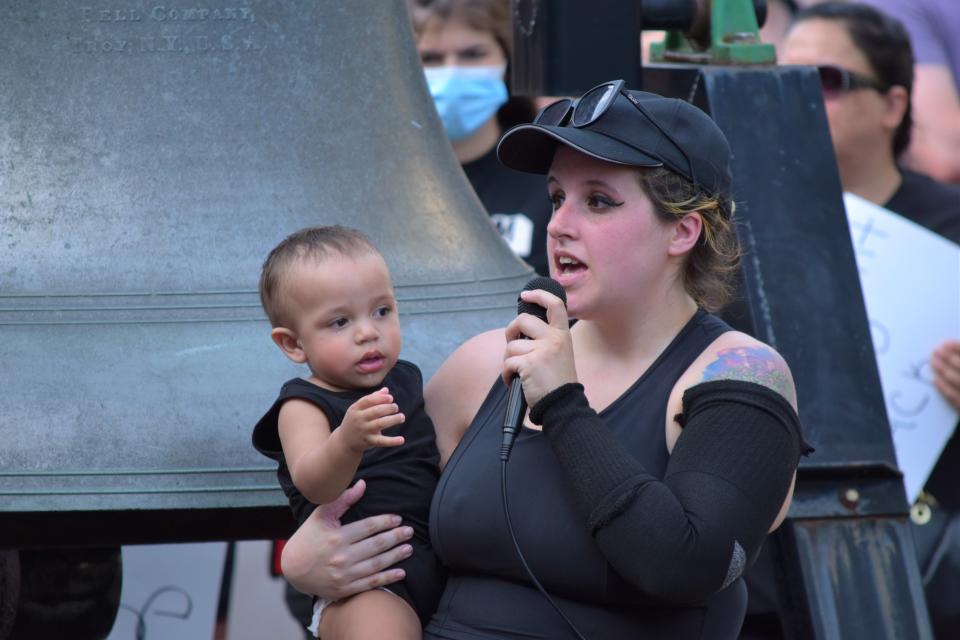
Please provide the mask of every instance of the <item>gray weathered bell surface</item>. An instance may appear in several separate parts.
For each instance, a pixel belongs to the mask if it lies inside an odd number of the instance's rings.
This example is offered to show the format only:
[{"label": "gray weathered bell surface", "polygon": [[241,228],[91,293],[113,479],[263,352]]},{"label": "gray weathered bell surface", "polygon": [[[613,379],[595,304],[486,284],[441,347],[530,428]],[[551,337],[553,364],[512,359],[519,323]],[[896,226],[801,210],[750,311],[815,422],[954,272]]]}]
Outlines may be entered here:
[{"label": "gray weathered bell surface", "polygon": [[270,247],[303,226],[337,222],[361,228],[381,247],[394,273],[405,334],[404,357],[419,363],[428,376],[457,344],[474,333],[503,324],[514,314],[517,293],[532,272],[501,242],[452,155],[424,84],[403,0],[139,1],[7,0],[0,9],[0,437],[0,543],[5,547],[273,536],[285,502],[277,487],[274,465],[251,449],[250,430],[286,378],[302,374],[271,343],[255,289],[260,266]]}]

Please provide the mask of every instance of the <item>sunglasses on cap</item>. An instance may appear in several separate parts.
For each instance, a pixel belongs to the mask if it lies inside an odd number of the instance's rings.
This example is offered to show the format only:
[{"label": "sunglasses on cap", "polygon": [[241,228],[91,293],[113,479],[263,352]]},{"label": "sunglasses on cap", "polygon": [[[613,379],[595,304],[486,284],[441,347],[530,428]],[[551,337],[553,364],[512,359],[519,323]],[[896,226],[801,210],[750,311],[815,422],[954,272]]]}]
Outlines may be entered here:
[{"label": "sunglasses on cap", "polygon": [[817,68],[824,97],[835,97],[853,90],[862,89],[872,89],[884,94],[891,86],[859,73],[834,65],[818,65]]},{"label": "sunglasses on cap", "polygon": [[[680,152],[687,164],[689,176],[695,187],[699,187],[691,160],[683,148],[647,111],[629,92],[624,90],[625,81],[621,79],[603,83],[589,90],[577,99],[563,98],[543,108],[533,120],[533,124],[549,126],[571,126],[575,128],[587,127],[601,118],[613,104],[618,96],[622,95]],[[650,153],[625,141],[619,141],[644,153]]]}]

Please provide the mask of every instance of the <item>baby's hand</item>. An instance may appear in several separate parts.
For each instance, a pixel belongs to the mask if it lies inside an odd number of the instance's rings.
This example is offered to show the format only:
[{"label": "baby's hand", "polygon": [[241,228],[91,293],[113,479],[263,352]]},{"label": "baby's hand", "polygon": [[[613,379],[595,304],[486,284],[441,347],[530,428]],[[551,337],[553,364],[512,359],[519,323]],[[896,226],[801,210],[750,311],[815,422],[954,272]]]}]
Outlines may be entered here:
[{"label": "baby's hand", "polygon": [[383,430],[405,422],[405,417],[399,410],[388,390],[384,387],[360,399],[350,406],[339,428],[343,433],[348,447],[359,454],[373,447],[394,447],[404,444],[404,436],[386,436],[381,434]]}]

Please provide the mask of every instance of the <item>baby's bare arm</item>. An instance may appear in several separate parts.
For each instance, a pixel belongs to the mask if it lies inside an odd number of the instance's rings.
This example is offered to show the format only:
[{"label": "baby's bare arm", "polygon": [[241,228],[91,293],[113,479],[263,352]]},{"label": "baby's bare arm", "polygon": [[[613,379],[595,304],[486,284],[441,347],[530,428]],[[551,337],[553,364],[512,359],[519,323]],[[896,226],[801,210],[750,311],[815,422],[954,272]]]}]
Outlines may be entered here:
[{"label": "baby's bare arm", "polygon": [[315,504],[322,504],[332,501],[350,485],[365,450],[374,446],[398,446],[404,442],[401,436],[388,437],[381,434],[382,430],[403,422],[404,417],[385,388],[360,399],[349,408],[340,427],[332,431],[325,415],[318,407],[304,400],[292,399],[284,403],[279,414],[279,431],[282,447],[295,486],[309,500]]}]

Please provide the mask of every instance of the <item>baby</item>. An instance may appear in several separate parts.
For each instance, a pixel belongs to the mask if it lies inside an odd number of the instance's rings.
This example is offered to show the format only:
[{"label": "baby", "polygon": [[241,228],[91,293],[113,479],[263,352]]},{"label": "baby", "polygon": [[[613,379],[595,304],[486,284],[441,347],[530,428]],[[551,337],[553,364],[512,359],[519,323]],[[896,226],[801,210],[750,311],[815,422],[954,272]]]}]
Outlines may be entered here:
[{"label": "baby", "polygon": [[286,238],[272,250],[263,266],[260,282],[261,302],[272,325],[271,338],[291,361],[309,366],[311,377],[286,381],[272,407],[253,429],[253,446],[279,463],[278,478],[300,525],[318,504],[329,503],[360,478],[368,484],[363,498],[342,517],[344,523],[383,513],[397,513],[414,529],[413,554],[398,565],[405,570],[406,579],[383,590],[371,590],[337,602],[315,600],[312,632],[326,640],[365,638],[421,638],[421,629],[435,609],[443,586],[443,574],[429,544],[428,521],[430,503],[439,473],[434,428],[424,409],[421,371],[412,363],[398,359],[402,341],[396,301],[388,268],[381,254],[361,232],[340,226],[306,228]]}]

